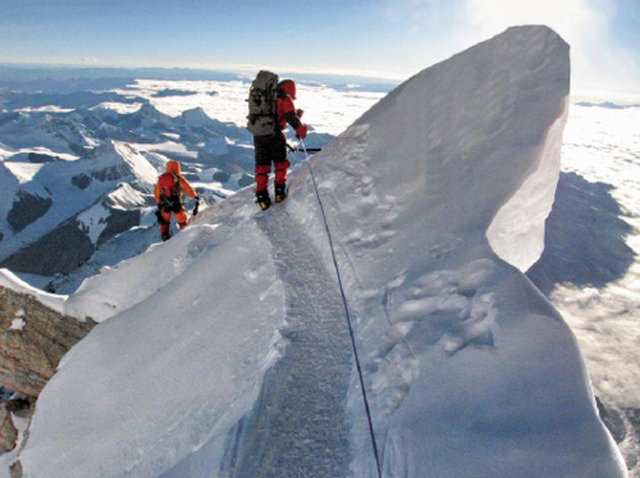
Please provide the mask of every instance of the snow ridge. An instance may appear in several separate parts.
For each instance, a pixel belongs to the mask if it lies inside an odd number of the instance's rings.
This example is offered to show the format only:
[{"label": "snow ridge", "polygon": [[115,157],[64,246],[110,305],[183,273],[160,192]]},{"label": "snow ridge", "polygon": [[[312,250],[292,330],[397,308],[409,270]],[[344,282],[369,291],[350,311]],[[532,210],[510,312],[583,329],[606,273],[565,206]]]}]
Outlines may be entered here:
[{"label": "snow ridge", "polygon": [[[515,27],[413,77],[381,101],[310,161],[335,245],[335,254],[349,307],[380,452],[383,476],[612,477],[625,477],[619,453],[597,414],[584,364],[572,333],[557,312],[521,272],[494,254],[485,234],[499,209],[510,200],[537,168],[550,126],[562,116],[569,85],[568,45],[547,27]],[[27,476],[99,476],[253,476],[278,470],[277,476],[376,476],[349,339],[322,218],[308,168],[298,168],[290,177],[291,192],[285,203],[262,213],[252,202],[252,190],[241,191],[220,207],[204,211],[195,224],[170,240],[86,283],[73,304],[80,310],[94,309],[108,318],[72,350],[40,396],[29,439],[21,457]]]}]

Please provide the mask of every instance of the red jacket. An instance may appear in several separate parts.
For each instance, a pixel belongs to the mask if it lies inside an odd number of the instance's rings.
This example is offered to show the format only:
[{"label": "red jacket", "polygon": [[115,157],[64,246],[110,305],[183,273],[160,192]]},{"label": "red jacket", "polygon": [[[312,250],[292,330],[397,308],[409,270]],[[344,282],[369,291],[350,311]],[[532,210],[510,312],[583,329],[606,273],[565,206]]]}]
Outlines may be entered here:
[{"label": "red jacket", "polygon": [[292,126],[299,137],[304,138],[307,132],[307,126],[302,122],[300,118],[302,114],[302,110],[296,110],[293,101],[295,99],[296,91],[295,83],[291,80],[283,80],[279,85],[277,101],[277,117],[278,125],[281,130],[285,130],[288,124]]}]

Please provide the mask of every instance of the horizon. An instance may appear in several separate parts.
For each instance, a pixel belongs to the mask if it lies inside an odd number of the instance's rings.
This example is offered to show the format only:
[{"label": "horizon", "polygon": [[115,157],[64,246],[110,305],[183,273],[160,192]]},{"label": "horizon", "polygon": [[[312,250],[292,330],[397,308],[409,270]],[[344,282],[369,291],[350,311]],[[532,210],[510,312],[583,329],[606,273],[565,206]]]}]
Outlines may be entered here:
[{"label": "horizon", "polygon": [[[207,68],[147,66],[88,65],[76,64],[0,63],[0,68],[21,70],[46,71],[55,70],[83,71],[88,72],[106,70],[113,70],[123,72],[131,72],[132,76],[137,72],[153,71],[171,73],[184,73],[186,77],[177,79],[159,76],[152,78],[164,81],[232,81],[232,79],[213,78],[214,75],[232,75],[237,76],[237,80],[251,80],[258,70],[238,70]],[[410,78],[397,78],[367,75],[363,72],[289,71],[281,71],[279,76],[291,76],[300,75],[295,80],[302,82],[327,80],[360,81],[362,90],[369,91],[366,86],[377,85],[376,91],[390,91],[394,88]],[[640,105],[640,92],[609,89],[603,89],[583,87],[572,87],[570,91],[570,97],[573,102],[583,101],[590,102],[603,102],[610,101],[616,104],[635,106]],[[209,78],[200,78],[188,77],[189,72],[204,75],[213,75]],[[75,75],[56,80],[79,79]],[[324,85],[331,87],[336,85]]]},{"label": "horizon", "polygon": [[[136,70],[143,71],[150,70],[204,73],[231,74],[243,78],[252,79],[258,71],[266,68],[242,66],[234,68],[199,67],[175,66],[131,65],[125,66],[113,64],[97,65],[92,65],[77,63],[12,63],[0,62],[0,68],[31,70],[82,70],[86,71],[97,70],[113,70],[125,72],[130,71],[135,72]],[[359,78],[373,80],[386,80],[392,83],[398,83],[409,78],[397,75],[385,74],[386,72],[334,70],[309,70],[290,68],[285,68],[278,70],[278,74],[294,74],[306,76],[321,76],[341,78]]]}]

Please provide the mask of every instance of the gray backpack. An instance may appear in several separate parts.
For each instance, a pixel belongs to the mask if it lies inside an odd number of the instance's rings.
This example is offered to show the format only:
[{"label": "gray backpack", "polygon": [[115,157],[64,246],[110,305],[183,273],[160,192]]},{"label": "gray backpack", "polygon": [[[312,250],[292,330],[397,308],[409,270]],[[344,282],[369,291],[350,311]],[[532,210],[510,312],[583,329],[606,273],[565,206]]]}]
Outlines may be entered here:
[{"label": "gray backpack", "polygon": [[277,127],[277,117],[276,105],[278,82],[278,76],[272,72],[261,70],[251,84],[248,101],[249,105],[249,111],[247,127],[250,132],[255,136],[264,136],[273,134]]}]

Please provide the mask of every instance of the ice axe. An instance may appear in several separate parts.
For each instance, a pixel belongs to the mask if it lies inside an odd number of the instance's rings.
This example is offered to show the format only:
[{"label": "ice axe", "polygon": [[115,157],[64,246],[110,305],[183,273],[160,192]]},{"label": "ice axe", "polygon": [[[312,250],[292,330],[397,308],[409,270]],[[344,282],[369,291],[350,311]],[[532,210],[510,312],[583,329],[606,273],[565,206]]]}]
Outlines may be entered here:
[{"label": "ice axe", "polygon": [[[306,148],[303,141],[301,140],[300,139],[299,145],[295,147],[290,145],[289,143],[286,143],[286,145],[291,152],[299,152],[301,151],[307,153],[313,153],[322,151],[322,148],[319,147],[315,148]],[[302,149],[298,146],[302,143]]]},{"label": "ice axe", "polygon": [[199,210],[200,199],[199,196],[197,196],[193,199],[195,199],[195,205],[192,212],[192,217],[197,215]]}]

